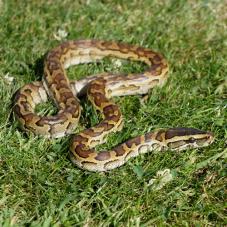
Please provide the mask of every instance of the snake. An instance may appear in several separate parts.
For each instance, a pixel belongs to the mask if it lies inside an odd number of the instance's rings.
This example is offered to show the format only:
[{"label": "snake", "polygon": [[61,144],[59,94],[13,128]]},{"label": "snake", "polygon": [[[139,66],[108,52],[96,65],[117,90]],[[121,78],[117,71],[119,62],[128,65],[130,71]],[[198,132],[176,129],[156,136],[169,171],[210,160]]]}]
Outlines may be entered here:
[{"label": "snake", "polygon": [[[49,51],[44,60],[44,74],[42,80],[29,83],[20,88],[16,93],[14,100],[13,110],[22,128],[26,131],[49,138],[59,138],[68,135],[73,134],[71,140],[69,151],[69,156],[72,162],[80,168],[88,171],[101,172],[107,171],[123,165],[132,157],[151,151],[177,150],[183,150],[189,148],[196,148],[208,146],[214,141],[214,136],[212,132],[193,128],[178,127],[165,129],[161,128],[136,137],[128,140],[107,151],[96,152],[96,146],[105,143],[109,134],[114,132],[116,133],[122,130],[123,126],[123,117],[119,106],[112,101],[112,97],[116,96],[135,95],[142,95],[147,94],[150,90],[156,86],[163,86],[168,78],[169,67],[166,59],[159,53],[147,48],[135,45],[112,41],[96,40],[92,39],[90,40],[78,40],[66,41]],[[80,80],[70,81],[66,74],[66,69],[73,65],[96,62],[106,57],[125,59],[131,61],[138,61],[147,65],[147,69],[139,73],[118,74],[110,72],[104,72],[99,74],[86,77]],[[103,119],[95,126],[85,129],[78,134],[74,134],[74,130],[78,124],[81,114],[80,100],[77,98],[83,95],[87,95],[88,99],[91,103],[101,114]],[[36,113],[36,106],[41,103],[48,101],[49,99],[53,100],[59,110],[56,114],[49,116],[41,116]]]}]

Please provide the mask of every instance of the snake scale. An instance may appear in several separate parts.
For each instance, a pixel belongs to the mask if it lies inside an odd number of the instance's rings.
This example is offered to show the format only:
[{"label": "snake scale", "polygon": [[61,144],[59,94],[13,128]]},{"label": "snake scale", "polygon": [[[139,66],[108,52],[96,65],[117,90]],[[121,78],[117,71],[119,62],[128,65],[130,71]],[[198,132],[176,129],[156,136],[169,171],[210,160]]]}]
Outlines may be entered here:
[{"label": "snake scale", "polygon": [[[13,110],[23,129],[30,131],[36,134],[51,138],[58,138],[72,133],[78,123],[81,113],[81,108],[77,96],[82,95],[87,93],[89,99],[96,109],[101,112],[103,119],[98,125],[84,130],[77,135],[73,135],[70,147],[70,159],[79,167],[91,171],[106,171],[122,165],[130,158],[149,151],[155,150],[159,151],[168,149],[177,150],[207,146],[213,142],[214,138],[213,133],[191,128],[179,128],[159,129],[141,136],[131,139],[113,148],[109,151],[95,152],[95,146],[104,143],[107,135],[111,133],[121,130],[123,125],[123,120],[121,112],[119,108],[115,103],[111,101],[111,97],[118,96],[141,94],[146,94],[149,90],[155,86],[162,86],[167,78],[168,66],[167,62],[162,55],[147,48],[109,41],[89,40],[78,40],[76,41],[68,41],[63,43],[49,52],[44,62],[44,76],[42,82],[34,82],[26,85],[19,89],[16,94]],[[103,59],[105,57],[111,57],[143,62],[148,65],[148,70],[136,74],[118,75],[111,73],[105,73],[88,77],[78,81],[69,81],[66,75],[65,69],[72,65],[93,62]],[[48,101],[48,97],[52,98],[56,104],[59,110],[57,114],[53,116],[40,116],[36,114],[35,109],[37,104]]]}]

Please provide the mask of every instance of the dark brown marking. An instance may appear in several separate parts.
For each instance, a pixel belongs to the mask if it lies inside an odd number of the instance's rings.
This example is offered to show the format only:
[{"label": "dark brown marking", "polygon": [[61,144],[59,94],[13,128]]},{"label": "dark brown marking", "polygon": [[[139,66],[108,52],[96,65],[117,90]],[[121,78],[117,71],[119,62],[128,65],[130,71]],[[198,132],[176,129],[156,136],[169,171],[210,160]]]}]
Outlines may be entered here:
[{"label": "dark brown marking", "polygon": [[64,114],[63,112],[61,113],[59,113],[53,116],[47,116],[39,117],[39,119],[36,123],[36,125],[42,127],[46,124],[51,124],[50,127],[52,127],[52,124],[56,124],[56,123],[60,124],[64,124],[68,119]]},{"label": "dark brown marking", "polygon": [[153,76],[158,76],[160,73],[158,71],[159,68],[163,66],[162,65],[161,63],[159,64],[155,64],[150,67],[149,72],[152,73]]},{"label": "dark brown marking", "polygon": [[23,92],[21,89],[17,91],[14,96],[14,102],[17,103],[15,102],[20,102],[22,100],[27,100],[27,96],[26,96],[21,92]]},{"label": "dark brown marking", "polygon": [[20,103],[23,107],[25,111],[30,112],[28,111],[32,111],[32,109],[30,103],[25,101],[21,101]]},{"label": "dark brown marking", "polygon": [[[127,44],[119,43],[116,45],[118,46],[117,48],[115,44],[114,46],[112,42],[104,41],[102,43],[102,47],[101,49],[105,51],[106,50],[112,50],[110,51],[115,52],[128,53],[129,51],[129,46],[125,45]],[[114,53],[113,53],[108,56],[112,56],[114,57],[118,55]]]},{"label": "dark brown marking", "polygon": [[70,46],[70,42],[66,42],[68,41],[64,42],[59,46],[64,54],[65,50],[71,49]]},{"label": "dark brown marking", "polygon": [[58,74],[53,75],[53,79],[58,82],[59,81],[65,80],[63,81],[67,80],[65,78],[65,76],[63,72],[64,71],[60,72],[56,73]]},{"label": "dark brown marking", "polygon": [[80,144],[75,147],[75,151],[77,155],[83,158],[88,158],[90,154],[94,152],[94,151],[93,149],[85,150],[85,145],[81,144]]},{"label": "dark brown marking", "polygon": [[60,92],[61,97],[61,101],[65,103],[66,103],[68,99],[73,98],[75,97],[73,96],[72,92],[68,91],[70,92]]},{"label": "dark brown marking", "polygon": [[46,61],[47,62],[51,59],[55,59],[55,58],[59,59],[61,55],[61,54],[58,50],[54,49],[50,51],[47,56]]},{"label": "dark brown marking", "polygon": [[192,128],[171,128],[167,130],[166,133],[165,137],[166,139],[170,139],[176,136],[185,136],[192,135],[201,134],[205,134],[206,132],[196,129]]},{"label": "dark brown marking", "polygon": [[122,49],[128,49],[129,50],[130,49],[130,45],[126,43],[120,43],[122,42],[118,43],[119,48]]},{"label": "dark brown marking", "polygon": [[94,93],[94,102],[96,106],[100,107],[102,103],[106,100],[104,95],[103,95],[99,93]]},{"label": "dark brown marking", "polygon": [[[94,39],[93,41],[91,40],[75,40],[77,41],[73,41],[73,44],[79,47],[83,47],[88,48],[92,46],[96,46],[97,44],[95,43],[97,43]],[[94,43],[93,44],[93,45],[90,44]]]},{"label": "dark brown marking", "polygon": [[83,132],[83,133],[92,137],[96,137],[102,134],[102,131],[100,132],[101,131],[95,132],[96,131],[92,128],[87,128],[89,129],[85,129]]},{"label": "dark brown marking", "polygon": [[103,114],[108,117],[109,117],[115,113],[115,111],[119,111],[119,109],[117,105],[110,104],[110,105],[103,108]]},{"label": "dark brown marking", "polygon": [[129,140],[125,142],[128,147],[131,148],[132,148],[133,144],[134,145],[138,146],[141,142],[140,137],[136,137],[134,138]]},{"label": "dark brown marking", "polygon": [[151,138],[152,140],[153,133],[151,131],[150,133],[146,133],[144,137],[145,137],[145,142],[150,142]]},{"label": "dark brown marking", "polygon": [[163,137],[162,136],[165,131],[166,130],[162,130],[158,131],[158,132],[156,136],[156,140],[160,141],[161,143],[163,141]]},{"label": "dark brown marking", "polygon": [[17,103],[16,105],[14,105],[13,109],[15,113],[19,118],[23,118],[23,115],[21,114],[20,107]]},{"label": "dark brown marking", "polygon": [[59,61],[55,60],[51,61],[51,60],[47,62],[48,69],[51,75],[52,73],[53,75],[53,72],[59,69],[62,70],[62,67]]},{"label": "dark brown marking", "polygon": [[91,83],[91,84],[88,89],[88,90],[90,93],[92,89],[104,91],[105,89],[104,88],[104,84],[95,83]]},{"label": "dark brown marking", "polygon": [[[15,103],[18,102],[18,101],[21,97],[21,89],[19,89],[19,91],[18,89],[14,95],[14,101]],[[26,97],[25,95],[24,97]]]},{"label": "dark brown marking", "polygon": [[88,142],[88,138],[84,137],[80,135],[76,135],[73,139],[73,143],[76,142],[81,143]]},{"label": "dark brown marking", "polygon": [[152,58],[153,57],[155,53],[149,49],[141,47],[137,47],[136,51],[133,51],[135,54],[140,56],[141,57]]},{"label": "dark brown marking", "polygon": [[152,58],[153,62],[157,63],[155,62],[161,62],[162,58],[163,57],[161,57],[157,54]]},{"label": "dark brown marking", "polygon": [[136,52],[134,53],[139,53],[137,52],[143,53],[144,56],[144,51],[145,51],[143,47],[137,47]]},{"label": "dark brown marking", "polygon": [[26,88],[26,90],[25,88],[23,92],[29,95],[32,93],[32,90],[28,88]]},{"label": "dark brown marking", "polygon": [[69,86],[67,85],[69,84],[63,83],[59,83],[62,81],[58,81],[56,84],[55,82],[51,85],[55,86],[55,89],[58,90],[62,89],[62,88],[70,90]]},{"label": "dark brown marking", "polygon": [[43,125],[46,124],[46,119],[47,121],[46,117],[42,117],[41,119],[40,117],[40,120],[36,122],[36,125],[41,127],[45,126]]},{"label": "dark brown marking", "polygon": [[98,153],[96,157],[94,158],[99,161],[104,161],[110,159],[111,155],[110,157],[110,152],[106,151],[101,151],[103,152]]},{"label": "dark brown marking", "polygon": [[120,145],[114,148],[113,149],[113,150],[116,154],[116,156],[123,156],[125,154],[125,150],[124,150],[122,145]]},{"label": "dark brown marking", "polygon": [[[70,104],[74,106],[78,106],[79,108],[79,105],[78,100],[74,98],[75,99],[71,99],[70,102]],[[69,102],[69,100],[66,101]]]},{"label": "dark brown marking", "polygon": [[[63,68],[60,62],[59,62],[55,60],[54,62],[53,60],[51,64],[50,62],[50,66],[49,70],[53,70],[57,71],[58,70],[63,72]],[[56,72],[51,72],[53,73],[50,73],[51,75]]]},{"label": "dark brown marking", "polygon": [[113,115],[109,117],[106,118],[106,120],[111,121],[118,122],[121,117],[121,115],[119,111],[118,115]]},{"label": "dark brown marking", "polygon": [[97,126],[97,127],[102,128],[105,130],[103,131],[108,131],[114,127],[114,125],[113,124],[109,124],[108,121],[104,121],[102,122],[98,125]]},{"label": "dark brown marking", "polygon": [[[69,113],[73,116],[71,117],[78,118],[80,114],[80,108],[78,112],[78,107],[76,106],[69,106],[68,108],[67,106],[65,113]],[[77,121],[75,118],[74,121],[76,120]]]}]

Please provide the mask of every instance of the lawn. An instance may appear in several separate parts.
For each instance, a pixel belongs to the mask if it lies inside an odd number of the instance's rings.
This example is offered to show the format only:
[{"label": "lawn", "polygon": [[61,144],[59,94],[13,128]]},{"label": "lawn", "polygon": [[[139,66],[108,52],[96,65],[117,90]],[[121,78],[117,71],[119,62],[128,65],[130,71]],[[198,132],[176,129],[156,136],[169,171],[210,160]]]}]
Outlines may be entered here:
[{"label": "lawn", "polygon": [[[227,2],[222,0],[130,0],[109,0],[105,1],[91,0],[54,0],[26,1],[0,0],[0,96],[1,100],[0,125],[0,226],[153,226],[222,226],[227,224],[226,202],[227,116]],[[132,159],[123,166],[106,173],[93,173],[79,169],[70,162],[68,155],[70,136],[64,138],[49,140],[33,135],[28,135],[21,131],[12,113],[12,97],[16,90],[27,83],[41,79],[44,55],[51,49],[65,40],[85,39],[90,38],[120,41],[151,48],[163,54],[170,64],[169,78],[164,87],[151,90],[145,100],[139,95],[114,98],[123,113],[125,125],[122,131],[109,136],[108,143],[101,147],[108,149],[130,138],[160,128],[185,126],[211,131],[215,134],[215,142],[209,147],[181,152],[149,153]],[[130,62],[106,59],[99,63],[71,67],[67,72],[70,79],[77,79],[104,71],[112,71],[129,73],[143,70],[143,66]],[[97,124],[100,117],[85,98],[80,99],[83,111],[79,126],[75,130],[75,134],[88,126]],[[49,103],[39,107],[38,111],[43,114],[51,114],[55,108]]]}]

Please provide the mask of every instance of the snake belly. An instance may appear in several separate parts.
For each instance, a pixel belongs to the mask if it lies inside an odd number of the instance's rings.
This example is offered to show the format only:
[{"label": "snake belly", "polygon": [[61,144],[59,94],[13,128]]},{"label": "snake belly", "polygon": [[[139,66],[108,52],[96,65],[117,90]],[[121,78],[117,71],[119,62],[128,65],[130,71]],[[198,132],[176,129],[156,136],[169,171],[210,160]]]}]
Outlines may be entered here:
[{"label": "snake belly", "polygon": [[[168,67],[167,62],[162,55],[147,48],[109,41],[87,40],[78,40],[76,41],[68,41],[51,50],[46,57],[44,64],[44,76],[42,82],[34,82],[23,87],[16,93],[15,102],[13,109],[16,116],[23,128],[36,134],[51,138],[58,138],[72,133],[78,123],[81,113],[81,109],[76,95],[81,94],[88,93],[88,97],[91,102],[103,115],[103,120],[97,125],[73,136],[70,148],[70,157],[73,162],[81,168],[93,171],[106,171],[122,165],[130,158],[150,150],[176,149],[180,150],[189,147],[196,147],[207,146],[213,141],[213,137],[212,133],[190,128],[159,129],[154,132],[129,140],[109,151],[104,151],[97,153],[94,148],[96,145],[104,143],[107,135],[113,132],[121,130],[123,123],[122,115],[118,106],[110,100],[111,97],[118,96],[140,94],[146,94],[152,87],[163,85],[167,77]],[[65,69],[72,65],[94,62],[105,57],[112,57],[142,62],[148,65],[148,69],[143,72],[135,74],[117,75],[110,73],[106,73],[91,77],[86,78],[80,81],[70,82],[66,75]],[[47,101],[49,95],[56,104],[59,110],[57,114],[53,116],[40,116],[35,113],[35,108],[37,104]]]}]

